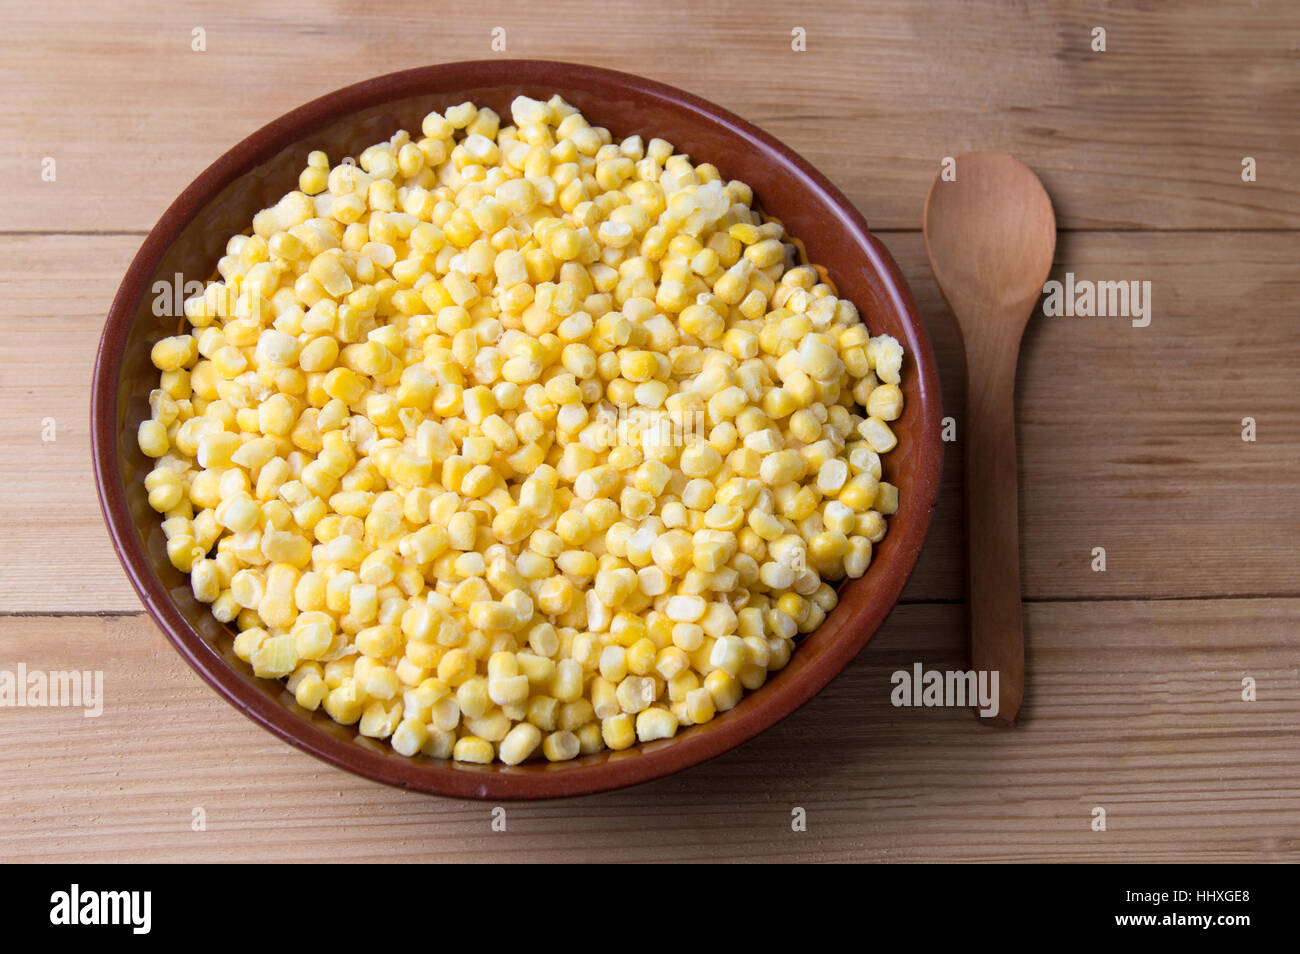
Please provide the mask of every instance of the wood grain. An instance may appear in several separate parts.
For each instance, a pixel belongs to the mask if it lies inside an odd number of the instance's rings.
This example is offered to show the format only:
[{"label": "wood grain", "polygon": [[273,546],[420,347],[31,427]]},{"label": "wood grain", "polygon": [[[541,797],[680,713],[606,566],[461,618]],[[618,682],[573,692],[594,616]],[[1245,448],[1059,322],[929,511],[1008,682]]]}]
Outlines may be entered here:
[{"label": "wood grain", "polygon": [[[828,2],[805,8],[760,0],[740,10],[691,2],[482,2],[449,10],[378,0],[359,10],[330,0],[106,3],[50,2],[7,9],[0,46],[0,502],[0,668],[102,669],[108,701],[97,720],[66,709],[0,709],[0,861],[489,860],[1290,861],[1300,860],[1300,760],[1296,635],[1300,614],[1300,324],[1300,188],[1297,184],[1300,12],[1285,0],[1231,6],[1205,0],[1183,3]],[[488,805],[414,796],[350,777],[283,744],[228,707],[185,666],[141,610],[111,550],[94,495],[87,432],[90,370],[105,311],[130,259],[166,204],[214,158],[269,119],[334,88],[397,68],[495,55],[488,44],[495,26],[507,28],[507,57],[568,59],[636,72],[689,90],[734,110],[798,149],[856,202],[899,260],[932,335],[954,435],[931,536],[901,605],[866,652],[809,705],[741,749],[680,775],[619,793],[509,808],[507,832],[492,833]],[[1053,279],[1151,281],[1154,317],[1144,329],[1119,319],[1034,317],[1027,330],[1016,381],[1027,695],[1017,730],[982,728],[966,710],[893,708],[888,698],[895,669],[966,667],[960,507],[965,377],[954,323],[926,263],[919,230],[923,196],[941,161],[974,148],[1015,152],[1044,179],[1061,225]],[[1241,181],[1242,157],[1256,159],[1258,182]],[[1107,52],[1089,49],[1096,26],[1107,29]],[[793,808],[807,810],[808,831],[791,831]],[[791,51],[793,28],[806,30],[807,53]],[[1256,680],[1257,702],[1242,701],[1243,678]],[[1107,831],[1091,830],[1096,807],[1107,810]],[[43,158],[56,160],[56,181],[42,181]],[[206,52],[191,51],[194,28],[205,30]],[[1258,439],[1242,441],[1243,418],[1254,419]],[[1094,548],[1105,547],[1106,571],[1093,571]],[[205,810],[206,831],[192,830],[194,808]]]},{"label": "wood grain", "polygon": [[[106,701],[103,715],[93,720],[69,709],[14,709],[0,713],[0,861],[226,861],[250,859],[311,862],[342,856],[352,861],[809,860],[1294,860],[1300,847],[1300,751],[1291,742],[1300,704],[1294,657],[1294,627],[1300,600],[1201,601],[1028,604],[1029,693],[1016,731],[983,728],[963,709],[894,708],[891,675],[920,661],[926,668],[964,668],[959,606],[900,606],[875,641],[813,702],[741,749],[668,779],[603,796],[507,806],[507,830],[491,831],[491,805],[419,796],[360,780],[287,747],[226,705],[188,669],[146,617],[0,618],[0,668],[103,669]],[[1241,679],[1257,680],[1258,701],[1241,701]],[[790,830],[795,807],[807,812],[807,832]],[[1107,831],[1090,829],[1096,807],[1106,809]],[[204,809],[206,831],[191,830],[194,808]],[[1250,636],[1225,645],[1225,629]]]},{"label": "wood grain", "polygon": [[[373,75],[436,62],[502,56],[572,60],[634,72],[687,89],[737,112],[805,154],[855,201],[875,228],[919,228],[921,199],[942,158],[981,148],[1018,153],[1043,177],[1065,228],[1294,228],[1300,225],[1300,127],[1294,122],[1300,79],[1295,63],[1300,27],[1289,0],[1266,0],[1245,8],[1204,0],[1174,4],[981,3],[836,0],[802,7],[772,2],[731,6],[672,0],[652,5],[559,0],[542,5],[488,0],[447,10],[384,0],[356,8],[323,0],[295,0],[269,8],[246,2],[94,4],[57,0],[8,11],[0,41],[0,173],[7,185],[0,230],[145,230],[205,165],[267,121],[312,98]],[[41,181],[41,159],[56,158],[57,182]],[[506,28],[506,53],[491,51],[491,29]],[[1257,160],[1257,182],[1241,182],[1244,156]],[[1107,51],[1091,51],[1093,28],[1107,29]],[[806,30],[807,51],[793,52],[791,30]],[[191,50],[195,28],[205,30],[205,53]]]},{"label": "wood grain", "polygon": [[[1018,376],[1023,592],[1028,599],[1274,595],[1300,595],[1300,469],[1300,393],[1294,371],[1300,364],[1300,333],[1291,304],[1300,296],[1300,237],[1293,233],[1085,233],[1064,234],[1052,277],[1071,271],[1081,280],[1133,278],[1152,281],[1153,318],[1145,329],[1121,319],[1034,317],[1027,330]],[[136,611],[140,607],[110,548],[94,492],[87,431],[90,372],[104,313],[138,242],[134,236],[0,236],[0,282],[5,290],[5,333],[0,338],[0,524],[7,528],[0,546],[0,612]],[[946,445],[944,484],[930,539],[904,598],[912,602],[963,598],[961,542],[964,377],[959,336],[927,264],[918,233],[884,235],[917,298],[936,348],[947,413],[954,418],[957,440]],[[1258,440],[1243,443],[1241,420],[1255,418]],[[57,441],[42,442],[42,419],[55,418]],[[1092,550],[1106,548],[1107,571],[1094,573]]]}]

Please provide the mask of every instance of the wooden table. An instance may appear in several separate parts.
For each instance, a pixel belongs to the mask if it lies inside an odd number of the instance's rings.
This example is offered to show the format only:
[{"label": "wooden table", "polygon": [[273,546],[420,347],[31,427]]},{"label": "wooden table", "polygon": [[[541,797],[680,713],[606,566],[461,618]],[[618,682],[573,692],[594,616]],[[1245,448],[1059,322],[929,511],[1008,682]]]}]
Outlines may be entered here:
[{"label": "wooden table", "polygon": [[[0,859],[13,860],[1229,860],[1300,858],[1300,547],[1300,185],[1300,10],[1282,0],[1229,12],[1226,4],[860,3],[715,5],[664,0],[645,13],[629,2],[475,3],[437,17],[428,5],[373,1],[364,13],[326,2],[168,4],[51,2],[11,6],[0,34],[0,328],[0,668],[103,669],[107,703],[98,720],[69,709],[0,709]],[[489,805],[416,796],[353,778],[283,744],[226,705],[187,668],[144,614],[109,545],[92,488],[87,429],[89,372],[105,310],[130,259],[164,207],[212,158],[273,117],[319,94],[374,74],[432,62],[505,55],[573,60],[637,72],[695,92],[745,116],[802,152],[856,202],[903,266],[934,340],[957,440],[948,445],[944,491],[925,553],[900,605],[860,658],[810,705],[738,751],[669,779],[609,795],[509,807],[506,833],[492,831]],[[1016,152],[1039,173],[1053,197],[1062,229],[1053,278],[1151,281],[1153,320],[1035,317],[1026,336],[1018,388],[1028,694],[1020,727],[981,728],[966,710],[892,708],[890,674],[901,667],[965,668],[959,533],[963,372],[955,326],[927,268],[919,225],[924,194],[944,158],[978,147]],[[493,28],[505,28],[506,54],[492,51]],[[792,831],[793,809],[806,810],[807,831]],[[796,27],[806,31],[806,52],[791,49]],[[1095,27],[1106,30],[1106,51],[1093,51]],[[1243,181],[1243,158],[1254,158],[1255,181]]]}]

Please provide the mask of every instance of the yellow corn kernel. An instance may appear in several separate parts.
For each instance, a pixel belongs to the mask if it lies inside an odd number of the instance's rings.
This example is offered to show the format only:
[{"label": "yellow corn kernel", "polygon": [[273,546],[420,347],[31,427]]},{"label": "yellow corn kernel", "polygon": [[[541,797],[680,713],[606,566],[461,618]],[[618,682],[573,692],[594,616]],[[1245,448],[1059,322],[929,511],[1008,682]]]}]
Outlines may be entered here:
[{"label": "yellow corn kernel", "polygon": [[721,669],[716,669],[705,676],[704,687],[709,693],[717,711],[721,712],[731,709],[738,703],[743,692],[743,687],[731,674]]},{"label": "yellow corn kernel", "polygon": [[648,742],[673,737],[676,733],[679,725],[677,717],[668,709],[655,707],[644,710],[637,715],[635,726],[637,738],[640,742]]},{"label": "yellow corn kernel", "polygon": [[393,732],[391,738],[391,744],[401,755],[412,756],[419,753],[429,739],[429,730],[425,724],[413,718],[407,718],[402,720]]},{"label": "yellow corn kernel", "polygon": [[854,536],[849,539],[847,551],[844,556],[844,567],[845,575],[852,579],[860,577],[865,573],[870,563],[872,552],[872,543],[864,536]]},{"label": "yellow corn kernel", "polygon": [[292,636],[282,635],[266,639],[252,656],[251,661],[255,674],[264,678],[280,678],[289,674],[297,667],[299,661]]},{"label": "yellow corn kernel", "polygon": [[620,713],[604,718],[601,722],[602,737],[607,747],[614,750],[620,750],[628,748],[636,742],[636,734],[635,723],[632,716],[626,713]]},{"label": "yellow corn kernel", "polygon": [[577,757],[582,749],[581,743],[578,736],[571,731],[565,730],[549,733],[544,741],[542,747],[543,753],[547,760],[552,762],[567,761]]},{"label": "yellow corn kernel", "polygon": [[646,708],[653,702],[656,695],[654,679],[630,674],[620,681],[615,690],[615,699],[619,708],[624,712],[635,714],[640,712]]},{"label": "yellow corn kernel", "polygon": [[485,764],[492,762],[496,753],[491,743],[475,736],[469,735],[462,737],[456,741],[453,751],[452,756],[456,761]]},{"label": "yellow corn kernel", "polygon": [[198,355],[195,339],[189,335],[180,335],[161,339],[152,347],[150,358],[155,367],[162,371],[174,371],[187,367]]},{"label": "yellow corn kernel", "polygon": [[860,434],[877,454],[885,453],[893,449],[897,443],[897,438],[887,423],[881,418],[873,416],[867,418],[859,427]]},{"label": "yellow corn kernel", "polygon": [[532,754],[541,742],[541,731],[535,726],[527,722],[519,722],[509,731],[498,747],[498,753],[501,761],[509,765],[520,764]]},{"label": "yellow corn kernel", "polygon": [[703,724],[711,721],[717,711],[711,689],[701,687],[688,692],[685,698],[686,712],[691,724]]}]

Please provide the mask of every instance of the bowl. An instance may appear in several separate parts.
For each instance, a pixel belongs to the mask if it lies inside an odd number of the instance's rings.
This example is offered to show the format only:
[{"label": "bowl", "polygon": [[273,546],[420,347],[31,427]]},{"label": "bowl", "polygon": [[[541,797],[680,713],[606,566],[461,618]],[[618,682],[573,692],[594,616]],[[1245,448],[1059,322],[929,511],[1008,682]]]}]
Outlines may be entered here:
[{"label": "bowl", "polygon": [[[850,202],[796,153],[744,120],[691,94],[634,75],[568,63],[505,59],[436,65],[381,76],[325,95],[265,125],[214,162],[167,209],[131,263],[107,317],[95,365],[92,401],[92,445],[99,498],[117,554],[147,610],[179,653],[228,702],[282,739],[334,765],[378,781],[427,793],[498,800],[569,796],[608,790],[668,775],[732,749],[788,715],[822,689],[869,641],[897,601],[917,559],[931,519],[941,468],[940,397],[932,347],[899,268]],[[469,100],[508,116],[508,103],[519,93],[545,99],[556,92],[617,136],[664,137],[680,151],[754,187],[756,203],[802,241],[809,260],[824,267],[841,295],[854,301],[873,334],[887,332],[903,343],[905,412],[896,425],[899,445],[884,458],[884,477],[900,487],[901,503],[866,575],[841,587],[841,601],[817,630],[801,639],[788,665],[726,713],[667,739],[616,752],[606,751],[564,763],[474,765],[399,755],[387,745],[298,706],[281,682],[257,678],[232,651],[233,633],[192,596],[187,576],[169,565],[159,516],[148,505],[143,481],[152,465],[135,444],[138,424],[149,414],[148,395],[158,378],[148,356],[153,342],[183,326],[177,302],[186,282],[209,279],[230,235],[245,231],[254,213],[294,188],[308,151],[321,148],[334,158],[353,154],[403,128],[418,130],[425,113]]]}]

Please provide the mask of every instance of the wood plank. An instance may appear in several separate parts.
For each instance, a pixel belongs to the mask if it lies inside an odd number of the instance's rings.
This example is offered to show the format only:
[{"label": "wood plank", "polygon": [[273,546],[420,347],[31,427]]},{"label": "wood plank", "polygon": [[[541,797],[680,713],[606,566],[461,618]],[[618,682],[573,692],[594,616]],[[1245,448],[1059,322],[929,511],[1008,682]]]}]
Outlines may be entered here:
[{"label": "wood plank", "polygon": [[[90,385],[103,321],[117,286],[140,242],[139,238],[91,236],[26,237],[0,236],[4,257],[0,273],[5,303],[0,322],[0,480],[0,518],[8,528],[0,539],[0,612],[139,611],[140,605],[111,546],[96,496],[90,448]],[[46,422],[53,420],[53,441],[47,440]]]},{"label": "wood plank", "polygon": [[[1027,330],[1018,383],[1023,586],[1026,599],[1126,598],[1297,594],[1300,551],[1293,542],[1300,527],[1300,391],[1294,382],[1300,363],[1300,331],[1290,306],[1300,292],[1300,236],[1286,233],[1073,233],[1064,237],[1053,277],[1062,278],[1067,267],[1081,280],[1137,278],[1152,281],[1153,319],[1144,329],[1121,319],[1035,317]],[[87,427],[90,370],[104,313],[139,239],[110,236],[0,237],[0,277],[7,299],[0,353],[0,495],[0,612],[133,611],[140,608],[108,544],[93,488]],[[946,445],[944,484],[929,541],[904,598],[912,601],[961,600],[960,423],[957,442]],[[960,422],[963,399],[962,353],[953,321],[931,276],[918,234],[885,235],[914,291],[936,347],[947,412]],[[41,421],[50,416],[57,422],[57,442],[41,442]],[[1256,418],[1258,441],[1241,441],[1241,419]],[[1091,570],[1093,547],[1106,547],[1107,571]]]},{"label": "wood plank", "polygon": [[[1026,611],[1029,693],[1019,729],[994,730],[978,725],[967,710],[892,707],[890,674],[920,661],[927,668],[964,668],[959,606],[900,606],[872,645],[812,703],[741,749],[669,779],[602,796],[507,806],[507,832],[491,832],[489,805],[417,796],[351,777],[281,743],[227,706],[190,671],[145,617],[0,618],[0,669],[102,669],[106,703],[99,719],[66,709],[11,709],[0,720],[0,859],[7,861],[320,861],[340,854],[354,861],[851,860],[1296,861],[1300,856],[1300,755],[1291,730],[1300,714],[1292,645],[1300,600],[1032,603]],[[1241,679],[1257,680],[1258,702],[1241,701]],[[807,810],[807,832],[790,830],[795,806]],[[1090,830],[1094,807],[1106,808],[1107,831]],[[207,830],[190,829],[195,807],[205,810]]]},{"label": "wood plank", "polygon": [[[287,110],[345,84],[400,68],[497,55],[572,60],[639,73],[709,98],[753,121],[804,154],[848,194],[877,228],[918,228],[923,196],[943,157],[978,148],[1014,151],[1040,172],[1065,228],[1295,228],[1300,225],[1300,195],[1295,164],[1300,138],[1294,115],[1300,80],[1294,64],[1300,24],[1287,0],[1253,3],[1247,11],[1207,0],[1167,5],[1121,3],[1097,11],[1065,5],[887,1],[867,8],[848,0],[801,7],[754,3],[743,10],[670,0],[649,13],[639,6],[584,0],[557,0],[544,6],[486,0],[450,15],[413,20],[407,3],[374,0],[361,17],[346,6],[313,0],[279,4],[274,15],[247,0],[179,6],[155,0],[123,7],[56,0],[9,10],[0,42],[0,174],[8,186],[0,230],[146,230],[191,178],[238,140]],[[1256,158],[1258,182],[1241,182],[1244,156]],[[506,54],[492,53],[491,29],[506,28]],[[1092,52],[1092,29],[1107,29],[1107,51]],[[791,30],[806,30],[807,52],[792,52]],[[56,159],[56,182],[42,181],[42,159]],[[206,52],[191,50],[193,29],[205,29]]]}]

